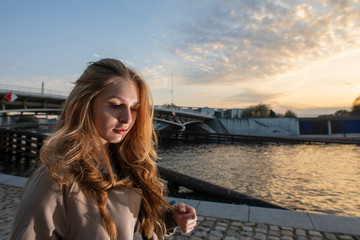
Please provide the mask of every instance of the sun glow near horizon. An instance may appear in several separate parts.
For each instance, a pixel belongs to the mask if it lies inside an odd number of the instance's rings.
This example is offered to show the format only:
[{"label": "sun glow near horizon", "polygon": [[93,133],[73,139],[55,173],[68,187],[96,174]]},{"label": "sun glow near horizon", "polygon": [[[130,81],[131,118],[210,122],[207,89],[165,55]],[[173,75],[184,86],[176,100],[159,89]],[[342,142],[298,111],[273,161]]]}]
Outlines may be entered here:
[{"label": "sun glow near horizon", "polygon": [[181,0],[166,2],[155,0],[151,2],[114,1],[107,4],[93,2],[64,4],[60,2],[52,3],[32,3],[20,0],[21,4],[8,1],[0,3],[0,26],[3,34],[0,40],[0,83],[28,86],[40,86],[43,81],[47,89],[69,91],[74,81],[80,76],[87,63],[106,57],[118,58],[130,66],[140,71],[147,80],[153,92],[155,103],[161,105],[173,101],[170,91],[174,88],[173,100],[176,105],[185,106],[223,108],[243,108],[261,103],[268,104],[277,112],[282,113],[289,109],[300,115],[316,115],[333,112],[338,109],[350,108],[353,102],[360,94],[360,8],[360,1],[306,0],[301,1],[269,0],[235,1],[201,0],[197,1]]},{"label": "sun glow near horizon", "polygon": [[[352,53],[339,57],[332,58],[304,69],[293,71],[275,78],[271,81],[261,82],[247,82],[228,85],[195,85],[190,88],[176,84],[174,90],[174,101],[177,105],[186,106],[194,106],[194,102],[197,107],[230,108],[244,108],[261,103],[270,105],[280,113],[284,113],[288,109],[296,112],[303,116],[314,116],[332,113],[340,109],[350,110],[353,102],[360,94],[360,67],[357,67],[357,63],[360,62],[360,51],[357,50]],[[159,104],[163,102],[169,103],[170,89],[163,90],[154,88],[156,95],[164,97],[157,99]]]}]

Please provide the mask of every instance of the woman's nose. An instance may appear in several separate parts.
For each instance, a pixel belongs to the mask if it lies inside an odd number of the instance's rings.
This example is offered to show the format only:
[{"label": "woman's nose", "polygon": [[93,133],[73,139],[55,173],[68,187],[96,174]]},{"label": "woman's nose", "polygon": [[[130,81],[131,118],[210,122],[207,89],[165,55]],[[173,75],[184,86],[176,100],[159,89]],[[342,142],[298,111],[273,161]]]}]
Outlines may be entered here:
[{"label": "woman's nose", "polygon": [[132,118],[131,114],[131,110],[127,108],[123,108],[119,113],[119,117],[118,118],[121,123],[131,123],[131,118]]}]

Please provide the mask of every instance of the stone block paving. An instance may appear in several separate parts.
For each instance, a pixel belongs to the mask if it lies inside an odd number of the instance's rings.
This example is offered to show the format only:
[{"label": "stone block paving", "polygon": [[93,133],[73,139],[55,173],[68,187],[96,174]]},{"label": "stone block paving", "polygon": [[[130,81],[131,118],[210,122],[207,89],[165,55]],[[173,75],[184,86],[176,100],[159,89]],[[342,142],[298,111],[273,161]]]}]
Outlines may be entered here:
[{"label": "stone block paving", "polygon": [[0,240],[6,240],[10,238],[11,231],[13,222],[18,204],[19,203],[22,190],[22,188],[16,187],[0,184]]},{"label": "stone block paving", "polygon": [[335,240],[360,240],[360,236],[358,236],[343,234],[317,231],[278,226],[260,223],[253,223],[219,218],[198,216],[198,223],[196,228],[192,233],[186,234],[183,233],[179,230],[173,235],[164,239],[171,240],[201,240],[205,239],[214,240],[238,240],[236,239],[245,240],[320,240],[324,239]]},{"label": "stone block paving", "polygon": [[[188,234],[184,234],[178,229],[174,235],[164,238],[167,240],[202,240],[206,239],[211,240],[284,240],[320,240],[324,239],[335,240],[360,240],[360,236],[351,235],[310,230],[299,229],[288,227],[276,226],[260,223],[253,223],[228,219],[198,216],[198,224],[194,231]],[[21,188],[0,184],[0,240],[8,240],[10,237],[12,225],[20,198],[22,190]]]}]

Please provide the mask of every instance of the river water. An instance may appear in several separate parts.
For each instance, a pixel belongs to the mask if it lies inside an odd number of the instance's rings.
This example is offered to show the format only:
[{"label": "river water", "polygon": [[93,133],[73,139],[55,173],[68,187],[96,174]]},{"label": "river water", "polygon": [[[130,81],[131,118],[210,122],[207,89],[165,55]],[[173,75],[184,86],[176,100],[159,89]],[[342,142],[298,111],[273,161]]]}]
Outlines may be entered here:
[{"label": "river water", "polygon": [[[162,159],[158,160],[158,165],[178,171],[246,194],[293,210],[360,217],[360,145],[322,144],[238,144],[231,145],[219,144],[184,144],[178,143],[162,145],[157,152]],[[36,160],[29,161],[23,157],[11,157],[7,155],[1,154],[0,161],[0,172],[14,175],[29,176],[36,165]]]},{"label": "river water", "polygon": [[234,145],[206,144],[193,145],[189,144],[168,144],[160,147],[158,154],[162,159],[158,161],[158,165],[172,169],[243,193],[293,210],[360,217],[360,145],[325,144],[297,144],[293,145],[283,144],[238,144]]}]

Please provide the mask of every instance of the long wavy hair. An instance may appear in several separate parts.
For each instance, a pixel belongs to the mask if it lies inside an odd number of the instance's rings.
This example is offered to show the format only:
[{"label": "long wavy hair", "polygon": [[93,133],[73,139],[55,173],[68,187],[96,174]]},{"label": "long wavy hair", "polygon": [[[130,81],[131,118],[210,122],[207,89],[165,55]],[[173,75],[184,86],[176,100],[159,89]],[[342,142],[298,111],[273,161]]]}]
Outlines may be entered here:
[{"label": "long wavy hair", "polygon": [[[107,199],[107,190],[114,187],[125,188],[132,187],[142,189],[138,192],[142,198],[140,209],[141,231],[150,239],[158,223],[164,230],[163,212],[169,205],[163,197],[164,187],[160,181],[155,161],[157,157],[155,146],[157,141],[153,126],[153,117],[154,111],[151,93],[146,83],[138,73],[124,65],[121,61],[114,59],[103,59],[89,65],[79,79],[75,82],[75,86],[68,98],[58,124],[58,129],[52,136],[48,138],[41,150],[40,159],[55,180],[61,184],[68,184],[74,181],[79,183],[79,185],[88,198],[98,206],[103,223],[111,239],[116,239],[117,234],[115,224],[106,205]],[[108,86],[116,81],[115,77],[135,82],[138,87],[140,103],[135,123],[129,132],[121,142],[116,144],[110,144],[109,149],[102,147],[99,134],[94,125],[92,114],[92,105],[96,96]],[[105,178],[99,169],[99,163],[104,163],[110,175]],[[117,177],[112,168],[114,165],[120,167],[121,178]]]}]

